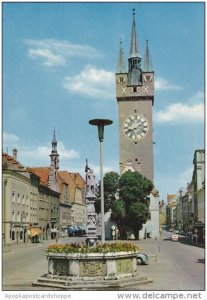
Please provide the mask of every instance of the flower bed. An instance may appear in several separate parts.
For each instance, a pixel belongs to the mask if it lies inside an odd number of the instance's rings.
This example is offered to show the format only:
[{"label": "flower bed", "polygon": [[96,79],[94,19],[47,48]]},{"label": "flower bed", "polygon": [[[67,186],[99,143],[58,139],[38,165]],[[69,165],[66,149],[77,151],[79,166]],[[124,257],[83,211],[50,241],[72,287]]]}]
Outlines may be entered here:
[{"label": "flower bed", "polygon": [[77,243],[65,244],[55,244],[49,245],[46,251],[47,255],[49,253],[105,253],[122,252],[126,252],[133,251],[131,252],[136,252],[140,249],[138,247],[131,243],[123,242],[113,242],[115,243],[111,243],[97,244],[97,245],[93,247],[89,247],[87,244],[83,243],[81,244]]}]

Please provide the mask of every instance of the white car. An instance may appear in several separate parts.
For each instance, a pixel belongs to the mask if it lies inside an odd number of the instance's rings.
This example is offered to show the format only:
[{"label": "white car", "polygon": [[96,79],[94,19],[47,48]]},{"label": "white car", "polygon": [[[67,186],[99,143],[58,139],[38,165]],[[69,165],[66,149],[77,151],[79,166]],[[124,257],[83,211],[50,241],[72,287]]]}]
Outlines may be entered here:
[{"label": "white car", "polygon": [[178,241],[178,235],[177,234],[173,234],[171,238],[173,242],[174,241]]}]

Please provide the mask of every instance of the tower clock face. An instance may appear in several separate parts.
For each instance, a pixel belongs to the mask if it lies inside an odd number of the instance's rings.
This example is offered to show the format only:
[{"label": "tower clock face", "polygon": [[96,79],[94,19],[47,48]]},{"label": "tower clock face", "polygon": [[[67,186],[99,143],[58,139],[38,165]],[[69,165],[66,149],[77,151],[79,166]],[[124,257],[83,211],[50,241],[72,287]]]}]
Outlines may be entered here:
[{"label": "tower clock face", "polygon": [[142,139],[146,136],[149,129],[149,125],[147,120],[144,116],[136,114],[132,114],[126,118],[123,124],[123,128],[124,132],[127,136],[129,138],[133,140],[138,140]]}]

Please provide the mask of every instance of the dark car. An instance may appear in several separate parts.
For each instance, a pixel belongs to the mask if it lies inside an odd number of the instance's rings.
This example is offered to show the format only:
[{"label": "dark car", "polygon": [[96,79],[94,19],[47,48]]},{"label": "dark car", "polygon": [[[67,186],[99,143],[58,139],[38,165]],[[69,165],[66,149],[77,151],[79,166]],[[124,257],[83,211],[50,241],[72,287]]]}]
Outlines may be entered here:
[{"label": "dark car", "polygon": [[68,226],[67,228],[67,232],[69,237],[75,236],[76,230],[74,227],[75,226]]}]

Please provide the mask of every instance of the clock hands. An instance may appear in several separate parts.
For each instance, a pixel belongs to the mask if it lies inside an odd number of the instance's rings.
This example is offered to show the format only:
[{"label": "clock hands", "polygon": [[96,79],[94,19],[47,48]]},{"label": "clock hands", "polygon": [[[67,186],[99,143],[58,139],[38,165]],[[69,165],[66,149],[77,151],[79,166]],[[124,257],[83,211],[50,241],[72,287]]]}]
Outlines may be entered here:
[{"label": "clock hands", "polygon": [[134,114],[135,115],[131,115],[125,120],[124,125],[124,131],[127,136],[131,139],[133,140],[137,140],[141,139],[145,137],[147,133],[149,128],[148,125],[146,118],[140,115]]},{"label": "clock hands", "polygon": [[128,128],[129,130],[133,130],[137,128],[138,124],[137,122],[135,123],[134,123],[130,126]]},{"label": "clock hands", "polygon": [[139,128],[143,127],[143,123],[141,122],[136,122],[138,121],[134,122],[130,127],[129,125],[128,129],[133,131],[134,129],[136,132],[136,129],[141,129]]}]

